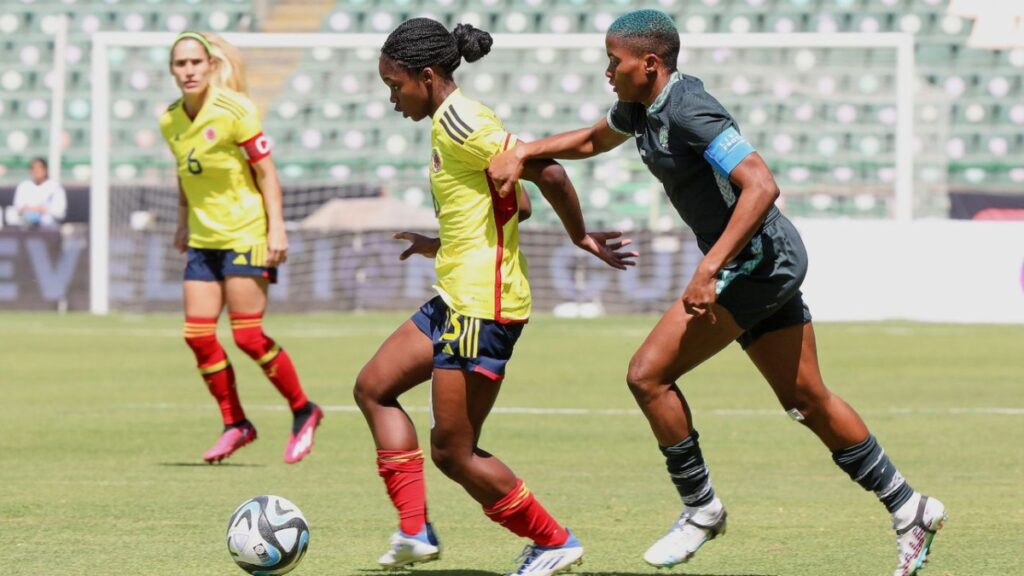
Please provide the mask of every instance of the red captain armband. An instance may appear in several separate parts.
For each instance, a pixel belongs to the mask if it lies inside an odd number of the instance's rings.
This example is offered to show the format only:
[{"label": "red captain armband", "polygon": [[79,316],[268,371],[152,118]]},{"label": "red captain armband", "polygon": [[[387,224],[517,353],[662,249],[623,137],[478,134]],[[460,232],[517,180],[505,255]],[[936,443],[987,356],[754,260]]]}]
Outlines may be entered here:
[{"label": "red captain armband", "polygon": [[269,140],[261,131],[251,138],[239,144],[239,146],[245,154],[250,164],[255,163],[269,156],[270,156],[271,148]]}]

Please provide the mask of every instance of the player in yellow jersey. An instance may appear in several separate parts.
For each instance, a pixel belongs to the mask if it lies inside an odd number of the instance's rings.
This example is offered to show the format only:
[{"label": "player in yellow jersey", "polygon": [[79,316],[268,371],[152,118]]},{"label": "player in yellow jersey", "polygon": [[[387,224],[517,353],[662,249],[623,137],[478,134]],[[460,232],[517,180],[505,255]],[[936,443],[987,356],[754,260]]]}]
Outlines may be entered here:
[{"label": "player in yellow jersey", "polygon": [[[439,239],[403,232],[394,237],[412,242],[400,257],[418,254],[435,258],[438,295],[400,326],[385,342],[360,373],[353,392],[376,441],[378,470],[401,520],[388,551],[377,561],[391,569],[437,559],[441,548],[427,518],[422,455],[414,427],[397,399],[402,393],[431,378],[431,457],[437,466],[482,505],[487,516],[519,536],[531,539],[517,574],[547,575],[563,571],[581,560],[583,549],[578,539],[544,509],[525,485],[504,463],[478,446],[481,430],[500,389],[506,365],[530,313],[531,299],[525,258],[519,250],[519,194],[501,200],[485,172],[489,159],[516,142],[490,109],[462,94],[451,75],[463,58],[472,63],[489,52],[491,35],[462,23],[451,32],[434,20],[416,17],[401,24],[386,39],[379,62],[379,75],[389,88],[395,109],[414,121],[431,117],[430,183],[441,233]],[[625,269],[637,254],[619,250],[630,241],[617,239],[618,233],[587,233],[576,194],[560,164],[545,160],[528,166],[525,178],[536,183],[560,217],[573,243],[618,269]]]},{"label": "player in yellow jersey", "polygon": [[196,356],[199,371],[220,408],[225,429],[215,444],[202,457],[208,462],[217,462],[256,439],[256,429],[247,419],[237,394],[233,368],[216,336],[216,323],[226,304],[236,345],[256,362],[287,401],[293,413],[293,425],[284,454],[285,462],[296,463],[308,454],[323,413],[317,405],[308,400],[289,355],[262,331],[262,318],[266,309],[268,283],[275,281],[276,267],[287,259],[288,242],[284,229],[281,188],[256,108],[245,95],[243,64],[236,48],[217,37],[187,31],[177,37],[171,47],[170,71],[183,95],[160,118],[161,131],[176,159],[180,194],[178,224],[173,244],[189,256],[184,276],[185,340]]}]

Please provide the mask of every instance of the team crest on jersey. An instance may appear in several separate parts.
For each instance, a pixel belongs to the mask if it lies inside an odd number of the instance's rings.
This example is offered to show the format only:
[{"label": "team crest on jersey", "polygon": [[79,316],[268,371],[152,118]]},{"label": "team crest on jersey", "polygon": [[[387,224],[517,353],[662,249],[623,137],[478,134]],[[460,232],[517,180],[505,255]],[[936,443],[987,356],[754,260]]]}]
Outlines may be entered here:
[{"label": "team crest on jersey", "polygon": [[215,129],[210,127],[205,130],[204,135],[207,140],[211,142],[216,141],[217,133]]},{"label": "team crest on jersey", "polygon": [[669,130],[668,126],[663,126],[659,131],[658,136],[660,145],[664,148],[668,149],[669,135]]},{"label": "team crest on jersey", "polygon": [[431,165],[432,171],[436,173],[441,171],[442,167],[442,160],[438,149],[434,148],[431,155]]}]

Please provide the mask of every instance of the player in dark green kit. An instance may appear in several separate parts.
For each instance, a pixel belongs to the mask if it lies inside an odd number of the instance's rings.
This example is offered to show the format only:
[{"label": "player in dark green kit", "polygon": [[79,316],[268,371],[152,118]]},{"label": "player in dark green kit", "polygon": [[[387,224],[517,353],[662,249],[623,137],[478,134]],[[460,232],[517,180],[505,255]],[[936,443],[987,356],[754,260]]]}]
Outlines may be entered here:
[{"label": "player in dark green kit", "polygon": [[598,155],[634,138],[643,162],[662,183],[672,204],[695,235],[704,256],[682,296],[668,310],[632,358],[627,377],[628,386],[648,420],[666,460],[668,472],[684,503],[683,511],[668,533],[646,551],[644,561],[663,568],[685,562],[707,541],[726,531],[726,511],[711,485],[688,403],[675,381],[737,339],[771,386],[787,414],[812,430],[830,450],[837,465],[865,489],[873,491],[890,512],[897,535],[898,563],[894,576],[913,576],[924,563],[934,535],[947,517],[943,503],[914,491],[895,467],[854,409],[826,388],[819,370],[812,319],[799,289],[807,270],[806,252],[796,228],[774,205],[780,192],[765,161],[743,137],[734,119],[695,77],[680,73],[675,67],[680,45],[678,33],[670,17],[656,10],[638,10],[614,21],[605,38],[609,62],[606,74],[619,99],[596,125],[520,145],[492,159],[488,171],[504,196],[512,192],[526,160],[538,158],[580,159]]}]

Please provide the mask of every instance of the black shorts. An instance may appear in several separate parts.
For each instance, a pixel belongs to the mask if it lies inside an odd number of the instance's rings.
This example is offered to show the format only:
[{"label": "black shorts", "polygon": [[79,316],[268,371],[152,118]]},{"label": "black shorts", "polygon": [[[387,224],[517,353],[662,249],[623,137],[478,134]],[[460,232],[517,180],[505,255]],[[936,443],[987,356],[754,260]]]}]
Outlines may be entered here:
[{"label": "black shorts", "polygon": [[765,225],[760,233],[752,238],[749,251],[727,265],[720,271],[716,288],[719,303],[731,313],[744,332],[737,340],[744,349],[766,333],[811,321],[811,314],[803,300],[800,288],[807,271],[807,254],[799,234],[791,222],[780,214],[775,220]]}]

